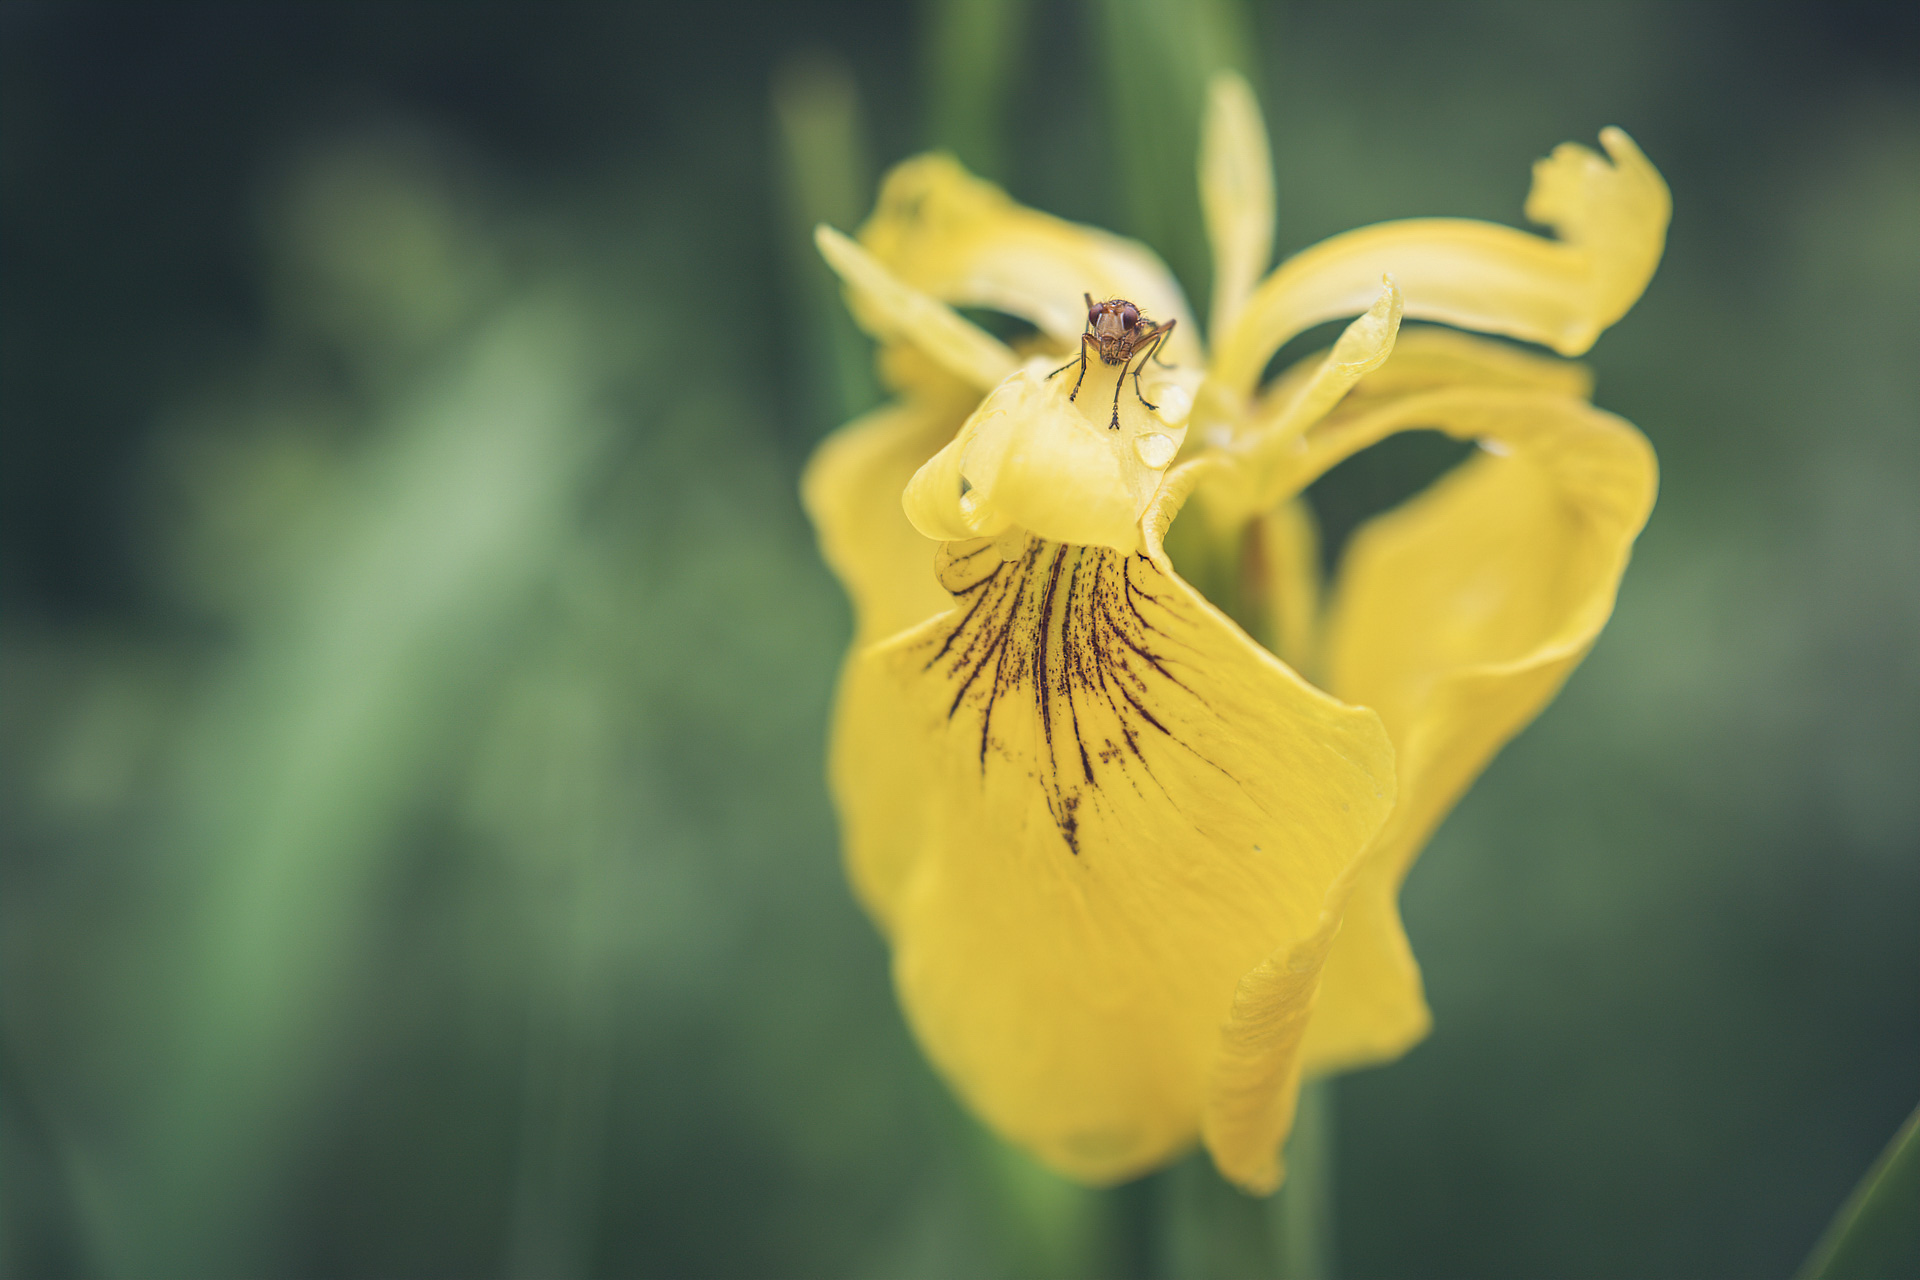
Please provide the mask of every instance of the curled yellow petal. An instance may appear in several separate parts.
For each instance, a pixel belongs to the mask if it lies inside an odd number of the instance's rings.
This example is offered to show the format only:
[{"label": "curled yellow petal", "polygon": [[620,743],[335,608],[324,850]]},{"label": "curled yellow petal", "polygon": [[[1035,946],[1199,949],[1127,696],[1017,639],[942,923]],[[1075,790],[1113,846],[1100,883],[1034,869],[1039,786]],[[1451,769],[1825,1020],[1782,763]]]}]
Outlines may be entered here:
[{"label": "curled yellow petal", "polygon": [[1285,261],[1261,284],[1230,331],[1216,338],[1214,374],[1232,395],[1249,395],[1272,353],[1293,336],[1318,323],[1356,313],[1367,306],[1382,272],[1392,272],[1406,295],[1406,315],[1538,342],[1566,355],[1579,354],[1627,310],[1643,291],[1662,253],[1671,199],[1659,174],[1622,130],[1609,128],[1600,137],[1608,158],[1566,143],[1536,165],[1526,212],[1554,229],[1560,238],[1548,239],[1489,223],[1463,219],[1419,219],[1379,224],[1335,236]]},{"label": "curled yellow petal", "polygon": [[1428,1018],[1394,904],[1405,870],[1441,820],[1495,753],[1553,697],[1610,616],[1619,580],[1655,496],[1657,467],[1647,442],[1630,424],[1578,401],[1540,392],[1469,388],[1409,395],[1326,427],[1344,453],[1397,430],[1428,426],[1483,443],[1482,451],[1409,503],[1362,526],[1343,560],[1329,612],[1324,650],[1328,688],[1378,710],[1396,742],[1401,800],[1357,883],[1347,925],[1334,945],[1305,1049],[1310,1070],[1331,1069],[1393,1057],[1424,1033]]},{"label": "curled yellow petal", "polygon": [[1222,73],[1210,83],[1199,161],[1200,196],[1214,262],[1214,278],[1209,335],[1225,334],[1272,260],[1276,200],[1270,146],[1258,103],[1248,83],[1236,73]]},{"label": "curled yellow petal", "polygon": [[[1382,278],[1379,295],[1367,312],[1348,325],[1329,353],[1303,377],[1282,379],[1265,406],[1237,431],[1223,424],[1219,430],[1220,464],[1209,470],[1203,483],[1206,518],[1222,527],[1235,528],[1283,499],[1289,475],[1287,466],[1300,436],[1329,412],[1362,378],[1382,366],[1393,352],[1403,312],[1403,297],[1391,276]],[[1202,388],[1203,403],[1209,389]]]},{"label": "curled yellow petal", "polygon": [[1200,345],[1180,290],[1167,268],[1146,247],[1104,231],[1072,223],[1020,206],[993,184],[974,177],[949,155],[935,153],[912,158],[895,167],[885,180],[875,212],[859,231],[860,241],[895,274],[914,287],[954,305],[996,309],[1029,320],[1064,349],[1074,346],[1086,325],[1085,292],[1098,299],[1121,297],[1133,301],[1153,320],[1179,322],[1164,354],[1169,362],[1192,364],[1199,360]]},{"label": "curled yellow petal", "polygon": [[1138,393],[1124,366],[1108,366],[1096,356],[1087,358],[1082,378],[1077,360],[1062,368],[1048,358],[1031,361],[999,386],[982,403],[951,442],[916,472],[902,499],[909,519],[924,535],[947,540],[993,537],[1016,527],[1048,539],[1132,551],[1140,546],[1139,519],[1184,440],[1193,373],[1146,365]]},{"label": "curled yellow petal", "polygon": [[1348,325],[1324,360],[1306,381],[1254,422],[1251,433],[1264,448],[1289,441],[1326,415],[1363,377],[1382,366],[1394,350],[1404,309],[1404,297],[1391,276],[1382,277],[1380,293],[1368,311]]},{"label": "curled yellow petal", "polygon": [[[1318,930],[1333,886],[1349,873],[1392,805],[1392,753],[1373,713],[1322,694],[1268,654],[1170,571],[1153,533],[1147,555],[1031,539],[1012,560],[986,540],[947,547],[941,572],[956,601],[950,614],[858,655],[914,720],[889,746],[923,756],[929,772],[918,846],[894,902],[895,981],[925,1050],[980,1115],[1059,1170],[1092,1182],[1114,1182],[1151,1168],[1194,1139],[1220,1044],[1220,1023],[1244,974]],[[864,788],[852,803],[883,802]]]},{"label": "curled yellow petal", "polygon": [[816,228],[815,239],[821,254],[846,284],[850,308],[860,325],[882,341],[912,343],[952,374],[983,390],[993,387],[1019,364],[1017,356],[1005,345],[939,301],[903,282],[857,243],[824,224]]}]

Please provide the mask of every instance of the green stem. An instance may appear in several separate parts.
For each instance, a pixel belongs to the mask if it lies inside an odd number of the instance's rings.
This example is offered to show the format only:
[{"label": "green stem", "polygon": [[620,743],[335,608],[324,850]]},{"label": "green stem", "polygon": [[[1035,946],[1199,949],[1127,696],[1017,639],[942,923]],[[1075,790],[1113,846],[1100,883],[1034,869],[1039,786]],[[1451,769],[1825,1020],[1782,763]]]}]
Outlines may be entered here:
[{"label": "green stem", "polygon": [[1285,1152],[1286,1180],[1280,1190],[1267,1199],[1248,1196],[1223,1180],[1202,1152],[1138,1185],[1116,1206],[1149,1216],[1144,1231],[1134,1231],[1130,1252],[1141,1255],[1127,1274],[1164,1280],[1330,1280],[1334,1273],[1333,1208],[1331,1177],[1332,1117],[1328,1084],[1321,1082],[1303,1088],[1299,1113]]},{"label": "green stem", "polygon": [[1270,1202],[1270,1221],[1273,1233],[1277,1276],[1284,1280],[1331,1280],[1335,1273],[1333,1157],[1334,1117],[1331,1080],[1302,1085],[1294,1128],[1286,1150],[1287,1180]]},{"label": "green stem", "polygon": [[788,224],[783,240],[791,282],[811,319],[797,327],[796,343],[808,376],[818,429],[824,430],[872,406],[878,400],[869,341],[857,331],[841,298],[838,284],[814,248],[814,227],[822,222],[847,232],[856,227],[868,207],[872,186],[862,110],[852,73],[842,60],[821,52],[791,56],[775,73],[772,95]]},{"label": "green stem", "polygon": [[1002,182],[1006,177],[1004,130],[1010,91],[1028,19],[1026,0],[933,0],[925,7],[925,43],[932,145],[953,151],[963,163],[976,172]]}]

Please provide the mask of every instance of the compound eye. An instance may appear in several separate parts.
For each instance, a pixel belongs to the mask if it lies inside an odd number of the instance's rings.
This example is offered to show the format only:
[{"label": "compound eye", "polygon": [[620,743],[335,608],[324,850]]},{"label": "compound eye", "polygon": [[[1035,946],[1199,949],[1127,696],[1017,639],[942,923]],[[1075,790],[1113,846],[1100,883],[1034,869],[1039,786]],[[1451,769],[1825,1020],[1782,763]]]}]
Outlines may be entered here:
[{"label": "compound eye", "polygon": [[1131,303],[1124,303],[1121,308],[1121,314],[1124,327],[1130,330],[1136,327],[1140,318],[1139,310]]},{"label": "compound eye", "polygon": [[1096,303],[1088,310],[1088,323],[1091,325],[1097,325],[1106,308],[1104,303]]}]

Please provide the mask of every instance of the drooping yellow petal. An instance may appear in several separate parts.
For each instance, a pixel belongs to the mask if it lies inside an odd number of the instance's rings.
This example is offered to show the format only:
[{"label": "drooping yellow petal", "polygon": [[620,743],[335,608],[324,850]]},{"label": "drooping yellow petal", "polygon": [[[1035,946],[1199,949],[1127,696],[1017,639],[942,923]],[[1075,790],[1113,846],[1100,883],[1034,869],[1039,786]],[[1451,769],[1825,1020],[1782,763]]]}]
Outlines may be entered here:
[{"label": "drooping yellow petal", "polygon": [[[850,595],[855,621],[854,654],[866,644],[945,612],[952,602],[933,574],[938,544],[918,533],[906,519],[897,496],[916,469],[951,437],[965,409],[948,399],[888,405],[834,432],[817,448],[802,478],[802,500],[816,528],[823,556]],[[883,929],[889,928],[898,885],[917,847],[922,808],[917,797],[924,791],[923,756],[894,748],[904,730],[898,699],[851,655],[837,687],[829,752],[829,777],[840,815],[846,864],[855,892]]]},{"label": "drooping yellow petal", "polygon": [[846,284],[850,308],[860,326],[884,342],[910,342],[954,375],[985,391],[995,385],[1018,366],[1018,357],[1002,343],[936,299],[900,280],[860,245],[826,225],[816,227],[815,238],[821,254]]},{"label": "drooping yellow petal", "polygon": [[1552,698],[1610,616],[1621,573],[1654,499],[1657,469],[1649,445],[1630,424],[1581,402],[1546,392],[1461,388],[1410,395],[1326,424],[1325,462],[1398,430],[1428,426],[1483,443],[1483,451],[1407,504],[1370,522],[1355,535],[1336,581],[1325,635],[1325,669],[1330,690],[1379,711],[1394,739],[1399,760],[1400,802],[1367,863],[1323,978],[1318,1010],[1305,1038],[1308,1070],[1329,1070],[1394,1057],[1425,1032],[1427,1014],[1394,903],[1406,869],[1440,821],[1496,752]]},{"label": "drooping yellow petal", "polygon": [[1275,195],[1270,146],[1257,99],[1246,81],[1236,73],[1222,73],[1211,82],[1202,134],[1199,167],[1200,196],[1214,262],[1214,280],[1209,335],[1225,334],[1272,261],[1275,217]]},{"label": "drooping yellow petal", "polygon": [[1133,377],[1091,355],[1082,379],[1076,362],[1062,368],[1051,358],[1031,361],[987,396],[952,441],[914,475],[903,500],[909,519],[927,537],[955,540],[997,536],[1010,529],[1027,529],[1046,539],[1132,551],[1140,546],[1139,519],[1184,440],[1193,373],[1145,364],[1137,394]]},{"label": "drooping yellow petal", "polygon": [[1201,345],[1180,290],[1165,266],[1144,246],[1100,230],[1068,222],[1021,206],[992,184],[971,175],[949,155],[935,153],[909,159],[894,168],[884,182],[875,212],[859,231],[859,240],[889,269],[913,287],[951,304],[996,309],[1029,320],[1066,350],[1074,346],[1087,325],[1083,294],[1130,299],[1155,321],[1179,321],[1163,355],[1171,363],[1198,365]]},{"label": "drooping yellow petal", "polygon": [[1214,373],[1228,399],[1249,395],[1273,351],[1307,327],[1366,309],[1382,273],[1392,273],[1406,296],[1406,315],[1538,342],[1566,355],[1580,354],[1641,295],[1662,253],[1671,197],[1659,174],[1621,130],[1608,128],[1600,136],[1611,163],[1583,147],[1565,143],[1536,165],[1526,215],[1555,229],[1558,239],[1547,239],[1498,225],[1466,219],[1419,219],[1379,224],[1334,236],[1286,261],[1260,285],[1230,332],[1215,338]]},{"label": "drooping yellow petal", "polygon": [[1319,930],[1332,888],[1353,866],[1392,806],[1392,753],[1373,713],[1332,700],[1274,659],[1176,577],[1157,547],[1165,504],[1145,555],[1033,540],[1011,561],[987,541],[949,545],[942,573],[957,602],[952,613],[855,658],[883,675],[916,722],[893,748],[924,753],[931,778],[921,844],[895,902],[896,982],[926,1051],[981,1116],[1065,1174],[1106,1183],[1148,1170],[1194,1138],[1234,989],[1246,972]]}]

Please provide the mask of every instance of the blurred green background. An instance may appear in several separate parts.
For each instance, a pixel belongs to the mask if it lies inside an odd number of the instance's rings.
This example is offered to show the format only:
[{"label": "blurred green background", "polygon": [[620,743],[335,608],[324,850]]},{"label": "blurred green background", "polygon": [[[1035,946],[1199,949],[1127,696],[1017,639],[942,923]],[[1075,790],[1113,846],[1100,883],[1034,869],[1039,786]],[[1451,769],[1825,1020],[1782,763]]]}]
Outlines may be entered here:
[{"label": "blurred green background", "polygon": [[[1608,633],[1557,704],[1495,763],[1415,868],[1404,902],[1437,1027],[1403,1062],[1337,1083],[1337,1247],[1346,1277],[1786,1277],[1920,1093],[1920,34],[1913,6],[945,1],[920,5],[106,7],[9,3],[2,9],[0,760],[0,1257],[9,1276],[958,1276],[1180,1274],[1179,1173],[1100,1195],[1061,1185],[981,1134],[922,1063],[891,1000],[884,949],[844,888],[821,770],[826,708],[849,617],[796,505],[796,474],[815,440],[875,394],[864,351],[804,241],[811,221],[857,222],[885,163],[943,143],[1038,207],[1149,237],[1205,306],[1207,264],[1191,180],[1200,85],[1221,65],[1255,81],[1276,147],[1283,253],[1366,221],[1432,212],[1516,222],[1531,159],[1619,123],[1666,173],[1677,207],[1666,261],[1643,302],[1594,349],[1601,404],[1639,423],[1662,455],[1664,488]],[[1314,492],[1333,537],[1432,473],[1416,446],[1369,454]]]}]

